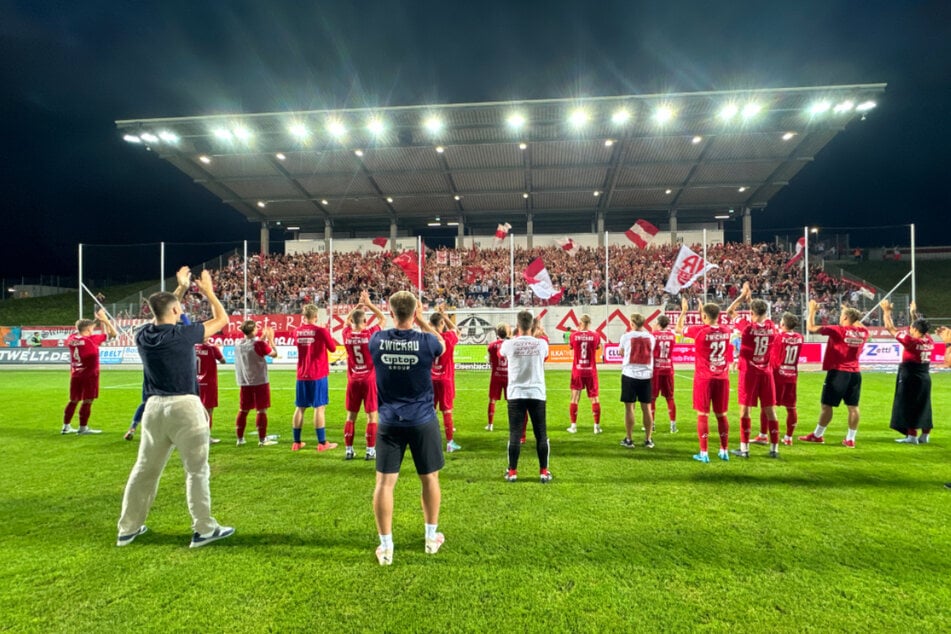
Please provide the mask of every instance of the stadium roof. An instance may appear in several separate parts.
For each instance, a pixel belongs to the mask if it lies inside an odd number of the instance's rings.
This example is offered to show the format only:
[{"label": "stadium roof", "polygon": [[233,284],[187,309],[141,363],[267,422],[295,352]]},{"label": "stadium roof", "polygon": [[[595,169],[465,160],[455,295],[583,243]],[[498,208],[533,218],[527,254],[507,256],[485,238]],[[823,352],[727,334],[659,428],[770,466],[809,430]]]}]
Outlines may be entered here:
[{"label": "stadium roof", "polygon": [[627,228],[637,216],[664,222],[673,208],[682,222],[709,221],[732,210],[761,209],[850,122],[874,108],[885,83],[812,87],[607,97],[200,116],[116,121],[118,129],[128,143],[146,146],[252,221],[300,226],[303,231],[322,231],[328,220],[336,232],[385,233],[392,219],[403,229],[416,230],[430,223],[461,221],[468,228],[493,230],[498,221],[521,225],[531,213],[536,232],[587,229],[601,212],[607,229]]}]

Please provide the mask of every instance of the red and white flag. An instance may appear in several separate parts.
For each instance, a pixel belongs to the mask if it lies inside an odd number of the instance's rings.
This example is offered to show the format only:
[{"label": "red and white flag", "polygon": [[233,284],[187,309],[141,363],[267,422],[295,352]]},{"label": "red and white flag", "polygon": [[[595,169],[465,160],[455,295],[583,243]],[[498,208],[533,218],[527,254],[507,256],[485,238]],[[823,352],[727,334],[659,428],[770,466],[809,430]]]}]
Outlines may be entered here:
[{"label": "red and white flag", "polygon": [[664,289],[669,293],[678,294],[682,288],[687,288],[707,271],[719,267],[706,261],[699,255],[686,246],[682,245]]},{"label": "red and white flag", "polygon": [[794,254],[792,258],[786,263],[784,268],[789,268],[800,260],[803,256],[805,249],[806,243],[806,239],[804,236],[799,238],[796,244],[796,249]]},{"label": "red and white flag", "polygon": [[556,290],[553,285],[549,274],[541,258],[535,258],[523,272],[523,277],[529,285],[536,296],[543,300],[547,300],[549,304],[557,303],[561,298],[563,294],[563,289]]},{"label": "red and white flag", "polygon": [[495,238],[500,242],[504,241],[508,234],[512,226],[508,223],[502,223],[504,224],[499,224],[495,233]]},{"label": "red and white flag", "polygon": [[659,231],[657,227],[648,221],[640,219],[625,232],[628,239],[640,248],[645,248]]},{"label": "red and white flag", "polygon": [[392,261],[405,273],[411,283],[418,288],[420,279],[420,258],[416,251],[405,251],[393,257]]},{"label": "red and white flag", "polygon": [[385,249],[389,238],[381,237],[377,237],[372,240],[372,244]]},{"label": "red and white flag", "polygon": [[563,238],[556,238],[555,241],[560,248],[565,251],[570,255],[574,255],[578,247],[571,237],[567,236]]}]

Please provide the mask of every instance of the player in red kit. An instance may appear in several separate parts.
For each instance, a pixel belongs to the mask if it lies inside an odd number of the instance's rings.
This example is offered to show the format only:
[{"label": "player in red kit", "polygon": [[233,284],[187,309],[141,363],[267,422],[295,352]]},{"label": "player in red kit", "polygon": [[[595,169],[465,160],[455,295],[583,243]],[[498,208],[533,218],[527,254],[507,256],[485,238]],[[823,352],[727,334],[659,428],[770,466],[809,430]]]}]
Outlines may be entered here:
[{"label": "player in red kit", "polygon": [[236,382],[239,387],[239,411],[236,417],[236,426],[237,446],[243,446],[246,442],[244,437],[249,410],[256,410],[255,423],[259,440],[259,447],[273,446],[278,442],[268,437],[267,432],[268,418],[267,411],[270,407],[270,388],[266,357],[277,358],[278,354],[274,341],[274,331],[266,325],[262,328],[261,337],[256,337],[257,325],[253,320],[245,320],[239,328],[245,337],[235,343],[235,370]]},{"label": "player in red kit", "polygon": [[861,376],[859,362],[860,355],[869,336],[869,332],[861,323],[861,314],[857,309],[843,306],[840,313],[839,326],[819,326],[815,324],[815,316],[818,310],[818,303],[814,300],[809,300],[807,328],[810,333],[817,333],[829,337],[822,367],[827,373],[821,396],[821,408],[819,420],[815,432],[799,437],[799,441],[818,443],[824,443],[824,433],[832,418],[834,408],[844,401],[848,410],[848,432],[842,443],[845,447],[854,448],[860,414],[859,405],[861,390]]},{"label": "player in red kit", "polygon": [[430,317],[430,324],[442,337],[445,343],[445,352],[434,361],[431,368],[431,375],[434,392],[434,400],[435,408],[442,412],[444,429],[447,443],[446,450],[448,454],[462,449],[454,440],[453,406],[455,391],[454,362],[453,356],[455,347],[459,341],[456,329],[445,310],[445,305],[441,304]]},{"label": "player in red kit", "polygon": [[573,353],[570,383],[571,397],[569,408],[570,426],[567,430],[571,434],[577,432],[577,414],[582,388],[591,401],[594,425],[593,430],[595,434],[601,433],[600,419],[601,409],[599,401],[599,390],[596,357],[596,351],[600,348],[601,339],[599,334],[590,330],[591,317],[584,313],[580,319],[579,329],[571,333],[569,340],[569,344]]},{"label": "player in red kit", "polygon": [[[787,446],[792,445],[793,434],[798,420],[797,402],[798,363],[803,340],[802,335],[795,331],[799,324],[799,319],[791,313],[786,312],[781,319],[779,332],[774,339],[770,354],[770,366],[772,370],[776,393],[776,407],[785,407],[786,413],[785,434],[782,438],[782,443]],[[764,413],[761,409],[760,434],[750,441],[756,444],[765,444],[769,442],[768,431],[768,422]]]},{"label": "player in red kit", "polygon": [[669,415],[670,433],[677,433],[676,414],[676,404],[674,398],[674,367],[672,359],[673,348],[676,341],[676,334],[668,328],[670,321],[666,315],[660,315],[657,320],[658,329],[652,333],[655,340],[654,350],[651,407],[652,419],[656,423],[656,400],[658,396],[663,395],[666,401]]},{"label": "player in red kit", "polygon": [[[69,401],[64,411],[62,434],[77,433],[81,435],[99,434],[102,430],[90,429],[88,425],[93,401],[98,397],[100,368],[99,357],[99,348],[102,343],[116,336],[116,331],[103,310],[99,309],[96,313],[97,320],[81,319],[76,322],[76,331],[67,338],[65,345],[70,355],[70,392]],[[74,430],[71,425],[71,421],[79,405],[79,430]],[[98,322],[104,332],[99,334],[92,334]]]},{"label": "player in red kit", "polygon": [[931,403],[931,392],[930,359],[934,344],[929,332],[931,328],[929,322],[918,315],[914,301],[910,306],[910,314],[912,321],[906,332],[901,332],[895,327],[892,316],[892,303],[885,299],[881,303],[884,319],[884,325],[891,335],[895,337],[902,347],[902,359],[899,365],[890,423],[890,427],[904,436],[895,442],[906,444],[928,444],[930,437],[930,432],[933,427],[933,419]]},{"label": "player in red kit", "polygon": [[[727,310],[727,314],[740,334],[738,391],[741,425],[739,449],[732,451],[732,455],[743,458],[749,458],[751,423],[751,409],[759,405],[768,422],[770,448],[769,457],[778,458],[779,433],[775,410],[775,384],[770,362],[770,349],[777,332],[774,324],[767,317],[768,306],[764,300],[751,300],[751,290],[748,283],[744,283],[740,294]],[[737,304],[744,301],[750,303],[751,318],[735,320]]]},{"label": "player in red kit", "polygon": [[313,422],[318,442],[317,450],[321,452],[338,447],[336,443],[330,443],[326,440],[325,421],[325,409],[329,401],[328,375],[329,371],[328,352],[336,351],[336,344],[327,328],[316,325],[319,310],[315,304],[306,304],[302,311],[302,323],[295,331],[295,343],[298,349],[295,409],[292,421],[293,431],[292,451],[298,451],[306,445],[301,439],[303,421],[306,409],[314,407]]},{"label": "player in red kit", "polygon": [[698,432],[700,452],[692,457],[699,462],[708,463],[709,412],[712,406],[717,422],[720,445],[718,456],[721,460],[729,461],[729,425],[727,417],[729,398],[729,362],[728,351],[731,333],[731,328],[719,324],[720,307],[714,303],[702,304],[700,313],[702,324],[684,328],[688,303],[686,298],[682,298],[682,309],[676,325],[676,333],[695,340],[695,372],[693,388],[693,406],[698,416]]},{"label": "player in red kit", "polygon": [[489,400],[487,413],[488,417],[488,423],[485,428],[488,431],[493,431],[493,424],[496,406],[496,402],[505,396],[508,383],[508,360],[499,354],[499,350],[503,342],[510,337],[511,331],[509,325],[505,323],[499,323],[496,327],[497,339],[488,345],[488,357],[490,369]]},{"label": "player in red kit", "polygon": [[[218,405],[218,370],[217,365],[225,362],[221,349],[218,345],[206,341],[195,346],[195,352],[197,360],[197,376],[199,391],[199,398],[207,413],[209,429],[211,429],[213,422],[213,411]],[[217,438],[209,438],[209,444],[218,444],[221,440]]]},{"label": "player in red kit", "polygon": [[[346,451],[344,460],[352,460],[355,456],[353,445],[356,419],[362,404],[367,416],[365,460],[374,460],[376,455],[376,440],[378,421],[378,401],[375,371],[369,351],[369,342],[372,335],[380,331],[385,322],[385,316],[370,300],[368,292],[364,290],[360,294],[359,303],[348,315],[342,335],[343,343],[347,353],[347,388],[345,402],[347,413],[344,434]],[[367,327],[364,308],[370,310],[375,316],[378,323]]]}]

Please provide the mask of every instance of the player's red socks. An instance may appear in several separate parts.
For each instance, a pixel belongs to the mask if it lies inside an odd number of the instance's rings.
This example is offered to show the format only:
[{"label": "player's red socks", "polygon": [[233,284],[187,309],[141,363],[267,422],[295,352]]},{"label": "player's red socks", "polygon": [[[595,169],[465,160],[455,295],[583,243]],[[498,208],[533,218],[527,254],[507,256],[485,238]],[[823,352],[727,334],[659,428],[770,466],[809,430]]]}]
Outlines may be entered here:
[{"label": "player's red socks", "polygon": [[87,426],[88,421],[91,415],[91,411],[92,403],[83,402],[79,409],[79,423],[81,427]]},{"label": "player's red socks", "polygon": [[578,407],[578,403],[571,403],[569,406],[569,412],[570,422],[573,426],[577,421]]},{"label": "player's red socks", "polygon": [[698,414],[698,434],[700,449],[701,452],[708,452],[708,447],[709,423],[709,418],[708,414]]},{"label": "player's red socks", "polygon": [[751,429],[751,419],[748,415],[740,418],[740,443],[749,443],[750,439]]},{"label": "player's red socks", "polygon": [[[666,398],[667,402],[669,417],[669,421],[676,421],[676,417],[677,411],[676,404],[673,398]],[[652,419],[656,421],[656,417]],[[653,414],[653,408],[652,411]]]},{"label": "player's red socks", "polygon": [[247,423],[248,411],[239,411],[236,418],[236,433],[237,437],[243,439],[245,434],[245,431]]},{"label": "player's red socks", "polygon": [[599,425],[601,416],[601,408],[600,403],[593,403],[592,406],[593,420],[595,425]]},{"label": "player's red socks", "polygon": [[729,423],[726,415],[716,415],[718,432],[720,439],[720,448],[724,450],[728,449],[729,443]]},{"label": "player's red socks", "polygon": [[453,420],[453,416],[451,412],[443,412],[443,416],[444,428],[446,437],[446,441],[449,442],[453,440],[454,431]]},{"label": "player's red socks", "polygon": [[78,405],[78,402],[69,402],[66,407],[64,411],[64,415],[63,422],[64,426],[69,425],[74,415],[76,409]]},{"label": "player's red socks", "polygon": [[268,419],[266,411],[257,412],[255,421],[260,442],[266,440],[267,432]]},{"label": "player's red socks", "polygon": [[348,420],[345,422],[344,433],[345,446],[352,449],[354,437],[355,431],[355,422]]},{"label": "player's red socks", "polygon": [[787,408],[786,427],[786,436],[792,437],[796,428],[798,420],[798,414],[796,408]]},{"label": "player's red socks", "polygon": [[770,442],[773,445],[777,445],[779,442],[779,427],[778,420],[769,420],[768,423],[768,430]]},{"label": "player's red socks", "polygon": [[377,431],[377,423],[368,423],[366,429],[366,440],[367,448],[375,448]]},{"label": "player's red socks", "polygon": [[489,426],[493,424],[495,412],[495,402],[489,402],[487,410],[488,422]]},{"label": "player's red socks", "polygon": [[768,419],[765,413],[761,407],[760,412],[760,430],[759,435],[765,436],[768,432],[769,427],[768,424]]}]

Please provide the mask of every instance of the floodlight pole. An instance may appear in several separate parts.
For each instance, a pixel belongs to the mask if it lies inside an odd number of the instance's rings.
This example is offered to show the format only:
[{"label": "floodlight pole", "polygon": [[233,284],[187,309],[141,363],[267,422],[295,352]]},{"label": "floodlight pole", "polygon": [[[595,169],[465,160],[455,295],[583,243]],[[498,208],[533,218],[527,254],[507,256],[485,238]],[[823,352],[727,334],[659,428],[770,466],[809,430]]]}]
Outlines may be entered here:
[{"label": "floodlight pole", "polygon": [[508,236],[510,243],[510,309],[514,310],[515,306],[514,269],[514,238],[510,230]]},{"label": "floodlight pole", "polygon": [[248,247],[247,240],[244,240],[243,245],[243,276],[244,280],[243,301],[244,304],[243,309],[245,321],[247,319],[249,314],[248,307]]},{"label": "floodlight pole", "polygon": [[330,250],[329,257],[329,278],[328,301],[328,329],[332,335],[333,323],[333,300],[334,278],[334,270],[333,239],[331,236],[328,241]]},{"label": "floodlight pole", "polygon": [[165,244],[163,240],[160,244],[160,291],[164,292],[166,290],[165,277],[164,270],[165,272]]},{"label": "floodlight pole", "polygon": [[83,292],[82,288],[83,284],[83,244],[79,242],[78,249],[78,305],[79,312],[78,319],[83,319]]},{"label": "floodlight pole", "polygon": [[702,232],[703,246],[702,253],[703,251],[703,300],[705,304],[707,300],[707,231],[705,227]]},{"label": "floodlight pole", "polygon": [[609,280],[609,252],[608,248],[609,232],[605,230],[604,235],[605,261],[605,277],[604,281],[605,303],[605,328],[607,328],[607,322],[609,318],[609,291],[610,287]]},{"label": "floodlight pole", "polygon": [[[804,246],[803,250],[804,262],[804,293],[803,316],[808,317],[809,287],[809,230],[808,226],[804,226]],[[804,336],[808,333],[808,326],[805,318],[802,320]]]},{"label": "floodlight pole", "polygon": [[423,250],[422,235],[417,236],[418,264],[417,284],[420,303],[422,303],[423,297]]},{"label": "floodlight pole", "polygon": [[911,248],[910,252],[911,262],[911,299],[912,303],[916,303],[916,240],[915,223],[910,223],[910,244]]}]

